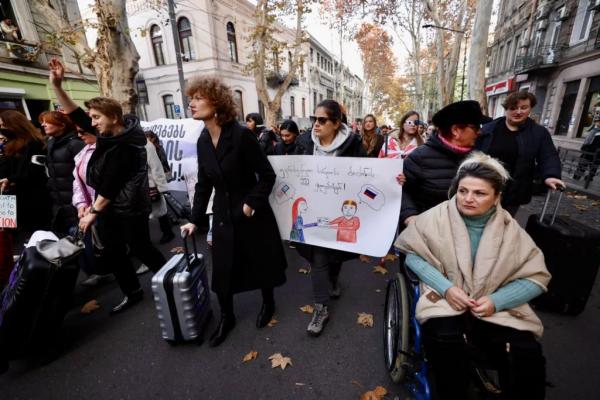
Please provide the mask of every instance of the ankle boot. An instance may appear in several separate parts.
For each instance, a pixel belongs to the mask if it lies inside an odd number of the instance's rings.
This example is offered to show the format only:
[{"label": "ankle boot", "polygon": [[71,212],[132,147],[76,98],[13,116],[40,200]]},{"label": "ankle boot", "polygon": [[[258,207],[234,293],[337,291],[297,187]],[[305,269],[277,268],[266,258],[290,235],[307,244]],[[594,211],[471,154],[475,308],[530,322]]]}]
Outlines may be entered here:
[{"label": "ankle boot", "polygon": [[273,317],[275,309],[275,304],[273,303],[267,304],[269,303],[263,303],[260,311],[257,317],[256,324],[257,328],[264,328],[270,322]]},{"label": "ankle boot", "polygon": [[226,314],[221,314],[221,318],[218,325],[216,329],[211,336],[209,342],[210,347],[214,347],[218,346],[225,341],[226,338],[229,333],[235,326],[235,316]]}]

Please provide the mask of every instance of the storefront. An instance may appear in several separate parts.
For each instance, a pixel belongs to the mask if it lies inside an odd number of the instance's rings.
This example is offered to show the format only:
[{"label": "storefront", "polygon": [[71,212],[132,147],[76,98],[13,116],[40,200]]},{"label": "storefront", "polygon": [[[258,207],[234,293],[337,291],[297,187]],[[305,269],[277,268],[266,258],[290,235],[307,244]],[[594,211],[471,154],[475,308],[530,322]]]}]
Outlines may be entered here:
[{"label": "storefront", "polygon": [[[22,112],[34,121],[44,111],[56,108],[57,102],[52,89],[49,84],[47,75],[41,74],[2,70],[0,77],[0,111],[11,110],[16,110]],[[85,81],[81,79],[69,79],[65,81],[64,87],[67,92],[74,100],[78,104],[83,106],[83,102],[99,95],[97,84],[93,80]]]},{"label": "storefront", "polygon": [[515,81],[514,77],[512,77],[486,86],[485,91],[488,98],[488,112],[490,117],[495,118],[500,117],[504,115],[504,109],[502,105],[508,93],[515,90]]}]

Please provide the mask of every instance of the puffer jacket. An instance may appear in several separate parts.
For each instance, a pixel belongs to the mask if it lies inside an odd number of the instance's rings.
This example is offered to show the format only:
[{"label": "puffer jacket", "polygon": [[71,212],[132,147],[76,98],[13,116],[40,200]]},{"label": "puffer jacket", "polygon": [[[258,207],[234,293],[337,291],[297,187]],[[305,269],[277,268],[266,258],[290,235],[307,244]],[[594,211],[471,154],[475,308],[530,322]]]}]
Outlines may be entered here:
[{"label": "puffer jacket", "polygon": [[459,166],[468,153],[459,153],[443,144],[438,135],[434,133],[425,144],[412,151],[404,161],[403,171],[406,177],[406,182],[403,187],[400,221],[403,222],[408,217],[419,214],[443,202],[448,200],[448,190]]},{"label": "puffer jacket", "polygon": [[138,118],[132,115],[124,115],[125,131],[119,135],[107,137],[98,136],[96,149],[89,161],[87,172],[87,183],[97,191],[103,178],[103,171],[106,166],[111,163],[118,148],[125,146],[128,156],[132,158],[133,171],[122,171],[130,175],[116,197],[109,205],[105,212],[125,216],[132,216],[149,214],[151,210],[151,205],[149,193],[147,157],[145,147],[147,140],[140,126]]},{"label": "puffer jacket", "polygon": [[69,132],[56,137],[50,137],[48,141],[47,154],[47,164],[48,176],[47,186],[52,200],[53,216],[53,227],[61,232],[77,222],[77,214],[75,209],[72,205],[73,185],[73,172],[75,165],[75,157],[85,145],[77,136],[75,132]]}]

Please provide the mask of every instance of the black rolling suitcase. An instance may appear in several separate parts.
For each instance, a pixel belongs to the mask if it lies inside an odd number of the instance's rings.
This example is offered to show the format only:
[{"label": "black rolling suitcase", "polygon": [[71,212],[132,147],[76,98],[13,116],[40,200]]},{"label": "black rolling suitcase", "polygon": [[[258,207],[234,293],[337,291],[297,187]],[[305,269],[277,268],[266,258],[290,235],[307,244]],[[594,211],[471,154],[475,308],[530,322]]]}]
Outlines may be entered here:
[{"label": "black rolling suitcase", "polygon": [[551,311],[573,315],[577,315],[583,311],[595,281],[597,272],[600,265],[600,231],[563,216],[556,216],[562,195],[561,191],[555,205],[552,217],[545,217],[552,191],[549,191],[546,198],[541,215],[531,215],[527,221],[526,230],[544,254],[546,265],[552,276],[548,292],[531,301],[535,308],[542,310]]},{"label": "black rolling suitcase", "polygon": [[53,346],[65,315],[69,308],[73,291],[79,271],[77,257],[85,247],[80,239],[68,237],[57,241],[45,240],[38,242],[36,246],[25,248],[11,274],[8,284],[0,297],[0,364],[28,355],[42,355],[49,347]]}]

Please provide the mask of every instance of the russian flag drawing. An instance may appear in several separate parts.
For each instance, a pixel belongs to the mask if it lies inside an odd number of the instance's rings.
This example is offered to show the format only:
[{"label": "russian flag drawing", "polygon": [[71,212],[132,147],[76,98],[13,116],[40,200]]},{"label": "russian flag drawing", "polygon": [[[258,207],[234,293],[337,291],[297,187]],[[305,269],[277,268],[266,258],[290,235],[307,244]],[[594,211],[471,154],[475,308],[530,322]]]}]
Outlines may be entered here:
[{"label": "russian flag drawing", "polygon": [[363,194],[367,196],[368,197],[373,200],[374,199],[377,197],[377,193],[376,193],[372,191],[367,188],[367,189],[364,190]]}]

